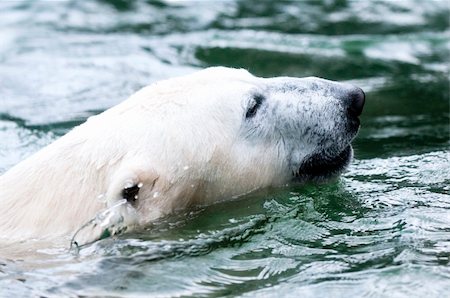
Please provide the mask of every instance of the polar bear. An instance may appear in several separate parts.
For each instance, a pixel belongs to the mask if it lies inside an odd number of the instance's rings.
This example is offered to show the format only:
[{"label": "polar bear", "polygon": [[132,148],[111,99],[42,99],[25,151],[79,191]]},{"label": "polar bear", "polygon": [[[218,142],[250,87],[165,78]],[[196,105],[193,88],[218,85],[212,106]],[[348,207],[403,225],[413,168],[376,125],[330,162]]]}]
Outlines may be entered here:
[{"label": "polar bear", "polygon": [[194,205],[204,205],[237,197],[257,189],[270,186],[281,186],[294,181],[322,180],[340,174],[352,158],[351,142],[356,135],[360,124],[358,117],[362,111],[365,100],[363,90],[354,86],[313,77],[303,78],[282,77],[268,78],[255,77],[245,70],[220,67],[213,67],[185,76],[158,82],[140,90],[125,101],[98,115],[91,117],[84,123],[0,176],[0,238],[7,239],[49,238],[72,235],[86,223],[93,224],[86,239],[96,239],[114,224],[127,228],[145,224],[171,212]]}]

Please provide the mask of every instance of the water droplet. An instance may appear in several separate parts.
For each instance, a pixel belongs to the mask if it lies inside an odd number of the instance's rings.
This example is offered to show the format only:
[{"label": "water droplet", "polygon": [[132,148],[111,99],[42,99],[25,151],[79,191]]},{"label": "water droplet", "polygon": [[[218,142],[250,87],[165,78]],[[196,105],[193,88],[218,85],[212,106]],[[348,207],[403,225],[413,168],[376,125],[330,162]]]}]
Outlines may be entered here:
[{"label": "water droplet", "polygon": [[141,188],[143,185],[142,181],[141,183],[140,181],[137,186],[139,187],[137,188]]},{"label": "water droplet", "polygon": [[159,192],[155,192],[153,195],[153,198],[155,198],[159,197]]},{"label": "water droplet", "polygon": [[105,194],[103,193],[97,196],[97,198],[98,200],[102,202],[106,201]]}]

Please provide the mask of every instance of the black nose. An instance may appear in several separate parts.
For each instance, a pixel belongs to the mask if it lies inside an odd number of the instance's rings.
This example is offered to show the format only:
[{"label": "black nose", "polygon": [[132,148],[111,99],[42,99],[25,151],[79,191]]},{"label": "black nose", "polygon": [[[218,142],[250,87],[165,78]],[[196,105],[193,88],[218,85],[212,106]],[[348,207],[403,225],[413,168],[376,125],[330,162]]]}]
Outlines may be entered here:
[{"label": "black nose", "polygon": [[356,116],[360,116],[363,110],[363,109],[365,102],[365,94],[362,89],[356,87],[355,89],[350,92],[349,97],[350,101],[349,106],[349,111],[352,115]]}]

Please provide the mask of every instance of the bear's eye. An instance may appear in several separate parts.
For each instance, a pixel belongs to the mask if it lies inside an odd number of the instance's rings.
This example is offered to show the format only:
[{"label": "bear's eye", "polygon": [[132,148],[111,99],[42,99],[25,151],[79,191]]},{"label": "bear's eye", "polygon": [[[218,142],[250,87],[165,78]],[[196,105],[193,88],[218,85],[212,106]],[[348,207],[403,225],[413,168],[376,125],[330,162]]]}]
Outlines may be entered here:
[{"label": "bear's eye", "polygon": [[256,115],[257,111],[261,106],[265,98],[264,96],[260,94],[255,94],[257,95],[254,95],[250,104],[248,108],[245,116],[247,119],[250,118],[254,117]]}]

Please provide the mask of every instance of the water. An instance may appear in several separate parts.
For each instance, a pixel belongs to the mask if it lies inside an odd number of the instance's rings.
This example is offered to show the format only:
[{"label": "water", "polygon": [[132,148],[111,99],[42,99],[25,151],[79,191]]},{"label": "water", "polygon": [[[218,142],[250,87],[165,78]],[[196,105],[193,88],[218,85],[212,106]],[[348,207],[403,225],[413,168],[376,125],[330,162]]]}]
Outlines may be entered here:
[{"label": "water", "polygon": [[422,1],[418,0],[378,1],[146,1],[101,0],[95,1],[1,1],[0,9],[0,173],[68,131],[77,124],[119,102],[141,87],[159,79],[187,73],[211,65],[243,67],[260,76],[318,76],[354,83],[366,89],[367,99],[360,133],[354,144],[356,158],[349,170],[337,181],[324,184],[261,190],[239,200],[183,212],[156,222],[145,230],[99,241],[80,250],[78,255],[65,250],[42,249],[37,257],[23,260],[0,258],[0,296],[170,296],[319,297],[445,297],[450,291],[450,177],[449,72],[450,66],[449,5],[447,1]]}]

